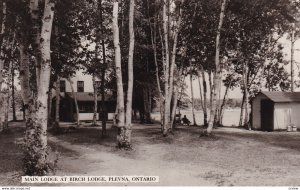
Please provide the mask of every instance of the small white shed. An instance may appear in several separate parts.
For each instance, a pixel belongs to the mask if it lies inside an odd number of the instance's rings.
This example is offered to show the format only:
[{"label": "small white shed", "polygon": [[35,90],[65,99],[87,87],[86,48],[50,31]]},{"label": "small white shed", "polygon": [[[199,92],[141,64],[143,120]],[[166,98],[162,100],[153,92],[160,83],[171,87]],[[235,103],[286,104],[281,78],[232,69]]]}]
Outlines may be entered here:
[{"label": "small white shed", "polygon": [[300,92],[261,92],[253,98],[251,103],[252,109],[252,128],[261,130],[266,131],[282,130],[286,130],[288,125],[292,124],[297,126],[299,129],[300,125]]}]

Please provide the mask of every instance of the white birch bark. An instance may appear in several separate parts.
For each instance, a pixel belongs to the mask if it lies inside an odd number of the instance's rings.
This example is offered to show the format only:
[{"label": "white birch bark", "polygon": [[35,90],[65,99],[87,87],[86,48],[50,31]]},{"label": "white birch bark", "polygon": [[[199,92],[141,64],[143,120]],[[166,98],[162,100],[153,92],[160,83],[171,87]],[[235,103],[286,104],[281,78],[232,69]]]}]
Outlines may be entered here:
[{"label": "white birch bark", "polygon": [[294,49],[295,43],[295,24],[294,22],[292,27],[291,42],[291,92],[294,92],[294,51],[295,47]]},{"label": "white birch bark", "polygon": [[190,79],[191,93],[191,102],[192,110],[193,124],[194,126],[198,125],[196,123],[195,113],[194,102],[194,97],[193,84],[192,73],[190,73]]},{"label": "white birch bark", "polygon": [[3,129],[4,116],[2,119],[3,114],[1,114],[4,110],[3,111],[4,105],[2,104],[5,104],[4,99],[4,95],[3,97],[4,92],[2,92],[2,85],[4,81],[3,78],[4,63],[4,59],[1,58],[4,56],[3,50],[4,34],[5,30],[6,12],[6,3],[4,2],[2,3],[1,1],[2,15],[1,26],[0,47],[0,82],[0,113],[0,131],[4,130]]},{"label": "white birch bark", "polygon": [[182,73],[183,67],[180,67],[179,72],[178,70],[176,78],[178,78],[177,83],[177,84],[178,85],[174,86],[173,95],[173,103],[171,113],[171,120],[172,128],[175,128],[175,121],[176,111],[178,103],[179,90],[180,91],[182,91],[184,83],[184,81],[183,81],[185,77]]},{"label": "white birch bark", "polygon": [[164,77],[164,108],[163,123],[162,128],[163,126],[163,136],[167,136],[170,128],[170,107],[171,99],[169,93],[169,87],[170,89],[169,82],[170,78],[169,77],[170,71],[169,66],[170,68],[169,49],[169,33],[168,28],[169,24],[168,20],[167,9],[168,0],[164,0],[163,3],[163,36],[165,51]]},{"label": "white birch bark", "polygon": [[125,146],[131,146],[131,138],[132,118],[132,105],[133,85],[134,78],[133,73],[133,64],[134,48],[135,38],[133,22],[134,22],[134,14],[135,0],[130,0],[129,15],[129,46],[128,65],[128,87],[127,94],[126,113],[126,125],[125,123],[126,129],[125,138],[127,142],[126,143],[127,145]]},{"label": "white birch bark", "polygon": [[[0,47],[0,56],[1,54],[0,61],[0,93],[2,89],[3,80],[3,76],[4,62],[3,56],[4,56],[3,50],[4,42],[3,44],[4,40],[5,25],[6,17],[6,4],[4,1],[2,4],[2,16],[1,25],[0,44],[1,42]],[[1,93],[0,95],[1,97]]]},{"label": "white birch bark", "polygon": [[[21,67],[23,67],[23,73],[20,72],[22,91],[25,105],[28,98],[28,112],[26,122],[26,129],[25,140],[26,148],[24,162],[25,175],[45,175],[49,172],[49,168],[47,156],[47,135],[48,113],[48,96],[51,68],[50,45],[52,26],[54,14],[54,4],[53,0],[45,0],[44,13],[42,20],[42,26],[40,42],[41,61],[40,66],[41,64],[40,76],[37,76],[39,86],[37,88],[37,99],[35,101],[30,94],[29,71],[29,56],[27,52],[28,45],[25,43],[20,46]],[[24,36],[24,38],[28,38],[28,36]],[[24,43],[27,39],[23,39]]]},{"label": "white birch bark", "polygon": [[217,31],[216,42],[216,46],[215,65],[215,69],[216,69],[213,82],[214,84],[214,89],[210,115],[210,117],[207,129],[207,134],[210,135],[213,129],[215,113],[216,113],[217,101],[219,91],[218,91],[220,83],[222,71],[221,72],[220,61],[220,39],[221,31],[223,23],[223,20],[225,16],[225,12],[226,0],[223,0],[222,2],[219,23]]},{"label": "white birch bark", "polygon": [[40,51],[41,53],[41,65],[40,74],[38,82],[39,85],[37,89],[38,91],[37,102],[36,119],[37,129],[36,133],[38,137],[40,147],[38,161],[37,165],[42,165],[39,167],[47,167],[47,134],[48,112],[48,94],[50,81],[51,69],[51,60],[50,51],[51,53],[50,44],[52,27],[54,16],[54,4],[53,0],[45,0],[44,14],[43,16],[42,23]]},{"label": "white birch bark", "polygon": [[[177,46],[178,34],[181,22],[181,15],[182,11],[181,6],[178,14],[178,18],[173,34],[173,45],[171,55],[171,61],[170,59],[169,38],[169,27],[170,29],[169,23],[170,25],[169,20],[170,4],[169,0],[164,0],[163,3],[163,38],[165,51],[164,53],[165,57],[164,64],[164,78],[165,76],[164,85],[164,93],[165,97],[164,102],[164,108],[163,123],[162,127],[163,131],[163,136],[167,136],[172,126],[171,119],[172,121],[171,114],[171,101],[173,93],[174,73],[174,72],[176,65],[175,63],[176,59],[176,50]],[[181,0],[181,4],[183,4],[184,0]]]},{"label": "white birch bark", "polygon": [[203,89],[203,108],[204,122],[204,126],[207,126],[208,125],[207,116],[207,84],[204,70],[202,67],[201,71],[202,75]]},{"label": "white birch bark", "polygon": [[243,126],[244,124],[243,125],[244,118],[243,120],[244,116],[244,110],[245,96],[245,91],[243,91],[243,96],[241,104],[241,108],[240,106],[241,110],[240,115],[239,126]]},{"label": "white birch bark", "polygon": [[113,40],[115,52],[115,69],[117,81],[117,108],[118,112],[117,117],[118,136],[117,137],[118,146],[123,148],[125,144],[126,147],[126,143],[128,139],[125,138],[126,131],[125,124],[125,119],[124,98],[123,83],[122,79],[121,60],[120,44],[119,35],[118,18],[118,14],[119,4],[118,0],[114,0],[113,3],[113,17],[112,22],[113,36]]},{"label": "white birch bark", "polygon": [[244,68],[244,83],[245,99],[244,105],[245,107],[245,111],[244,124],[246,128],[247,126],[250,131],[251,129],[249,124],[248,126],[249,118],[249,106],[248,89],[248,65],[246,61],[243,66]]},{"label": "white birch bark", "polygon": [[41,30],[39,22],[39,4],[41,0],[30,0],[30,6],[29,4],[31,18],[32,22],[32,30],[31,34],[33,38],[32,45],[32,46],[34,50],[34,61],[36,68],[36,85],[38,88],[40,79],[41,61],[41,52],[38,50],[42,47],[40,47]]}]

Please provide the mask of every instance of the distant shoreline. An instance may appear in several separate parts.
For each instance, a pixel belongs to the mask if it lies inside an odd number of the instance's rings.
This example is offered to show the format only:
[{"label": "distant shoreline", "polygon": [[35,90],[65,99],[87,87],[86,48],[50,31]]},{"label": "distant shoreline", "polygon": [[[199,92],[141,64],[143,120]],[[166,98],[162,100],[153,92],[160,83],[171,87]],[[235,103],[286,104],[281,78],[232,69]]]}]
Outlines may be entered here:
[{"label": "distant shoreline", "polygon": [[[233,112],[240,111],[240,108],[234,108],[232,109],[226,109],[223,111],[228,112]],[[180,110],[180,113],[183,113],[192,112],[191,108],[190,110],[185,110],[187,109],[183,110]],[[195,113],[201,113],[204,111],[200,110],[195,110]],[[154,111],[156,112],[151,112],[154,114],[159,113],[159,111]],[[209,112],[211,110],[208,109],[207,111]],[[179,111],[175,112],[178,113],[178,112]]]}]

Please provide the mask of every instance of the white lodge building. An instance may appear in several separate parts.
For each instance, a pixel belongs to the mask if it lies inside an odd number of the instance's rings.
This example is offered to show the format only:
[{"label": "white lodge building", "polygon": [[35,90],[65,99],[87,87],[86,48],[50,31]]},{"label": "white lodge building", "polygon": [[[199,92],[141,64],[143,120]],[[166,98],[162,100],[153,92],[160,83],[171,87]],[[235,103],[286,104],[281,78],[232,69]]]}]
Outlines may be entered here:
[{"label": "white lodge building", "polygon": [[[88,74],[84,74],[84,70],[79,70],[73,78],[71,78],[72,83],[73,87],[75,93],[74,93],[78,103],[79,113],[79,120],[93,120],[94,100],[94,92],[92,76]],[[77,117],[75,102],[72,91],[71,85],[67,79],[62,78],[60,82],[60,121],[71,122],[75,121]],[[102,118],[98,116],[103,113],[106,114],[106,119],[112,119],[115,111],[116,102],[112,97],[112,95],[105,94],[105,103],[103,107],[101,102],[102,98],[98,92],[98,110],[97,119]],[[51,93],[53,94],[52,109],[52,117],[56,116],[55,115],[55,90]],[[100,92],[100,81],[96,76],[96,84]],[[101,109],[104,108],[104,110]]]}]

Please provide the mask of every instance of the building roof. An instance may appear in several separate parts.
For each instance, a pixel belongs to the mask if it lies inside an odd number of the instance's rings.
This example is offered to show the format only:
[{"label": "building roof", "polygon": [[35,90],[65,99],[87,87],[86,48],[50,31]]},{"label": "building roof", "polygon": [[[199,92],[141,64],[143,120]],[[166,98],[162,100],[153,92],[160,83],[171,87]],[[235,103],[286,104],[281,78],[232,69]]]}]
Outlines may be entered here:
[{"label": "building roof", "polygon": [[[93,92],[75,92],[75,94],[77,101],[94,101],[94,96]],[[112,101],[114,100],[112,96],[108,94],[105,94],[105,101]],[[73,98],[73,93],[69,92],[65,92],[67,93],[65,94],[71,98]],[[101,96],[99,96],[97,97],[98,101],[101,101]]]},{"label": "building roof", "polygon": [[271,92],[263,91],[264,92],[260,92],[263,94],[273,101],[274,102],[300,102],[300,92],[283,92],[275,91]]}]

